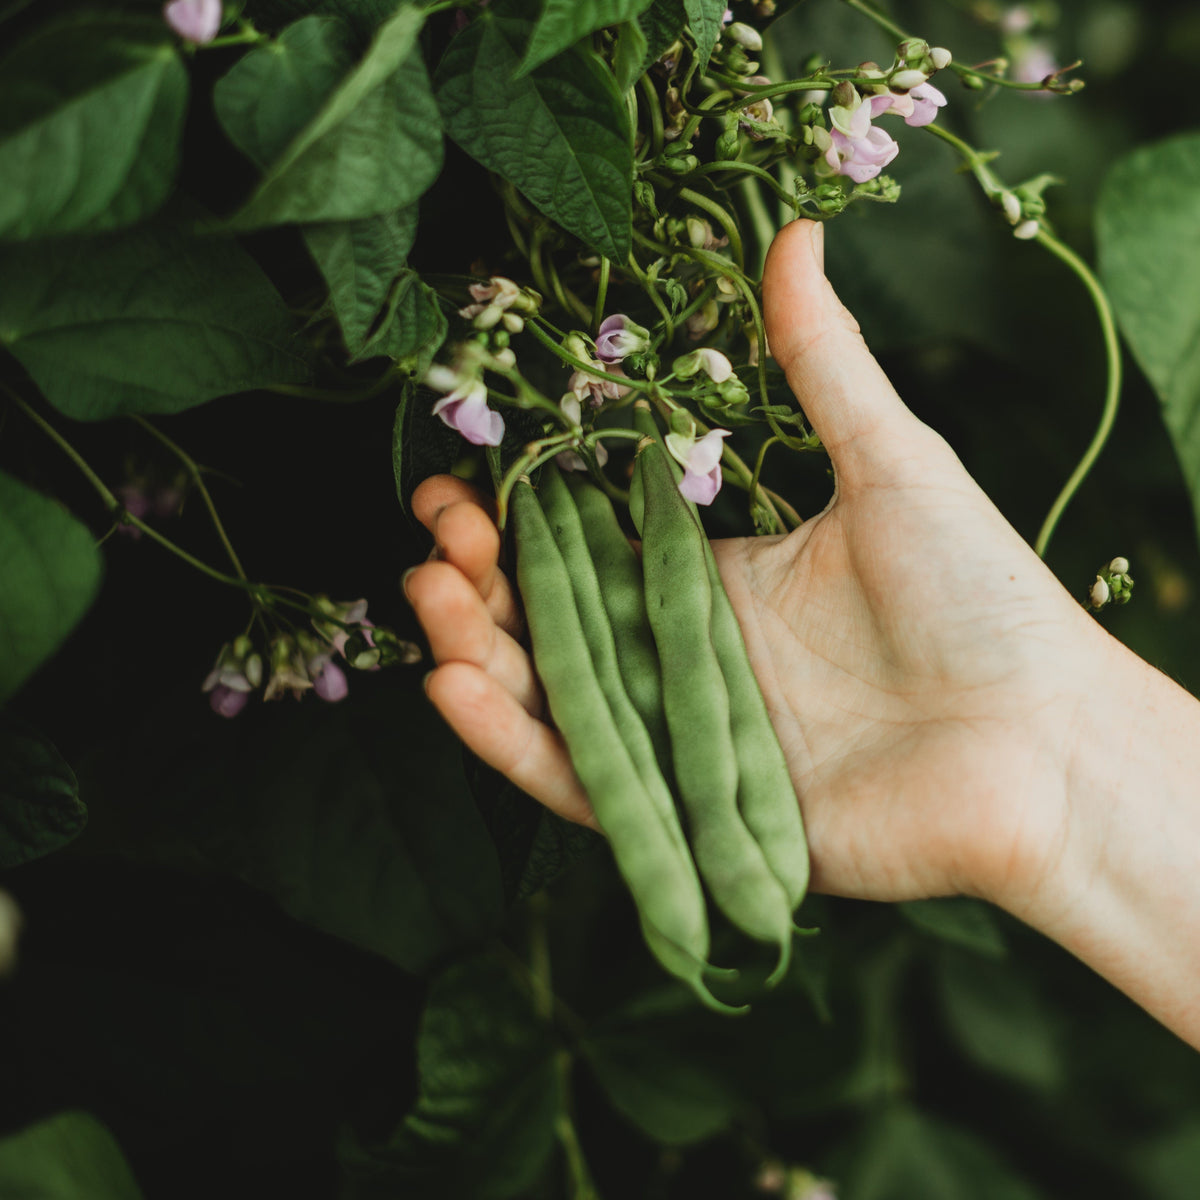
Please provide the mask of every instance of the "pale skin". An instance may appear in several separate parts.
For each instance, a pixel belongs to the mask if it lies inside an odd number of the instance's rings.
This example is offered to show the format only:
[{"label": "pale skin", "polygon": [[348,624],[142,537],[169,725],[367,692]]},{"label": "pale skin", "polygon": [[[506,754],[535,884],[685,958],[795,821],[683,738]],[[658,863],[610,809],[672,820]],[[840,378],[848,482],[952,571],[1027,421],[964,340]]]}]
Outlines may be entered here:
[{"label": "pale skin", "polygon": [[[768,344],[835,465],[836,489],[828,508],[785,537],[718,540],[713,548],[794,780],[810,842],[814,891],[889,901],[956,894],[985,897],[1060,943],[1200,1049],[1200,703],[1114,640],[1067,592],[976,485],[945,441],[906,409],[824,277],[822,227],[800,220],[780,231],[768,257],[763,284]],[[591,806],[552,724],[524,642],[519,603],[500,563],[500,539],[486,501],[459,479],[440,475],[424,482],[412,497],[415,514],[435,537],[436,557],[406,574],[405,590],[429,639],[436,666],[425,682],[431,700],[468,746],[538,800],[568,819],[595,824]]]}]

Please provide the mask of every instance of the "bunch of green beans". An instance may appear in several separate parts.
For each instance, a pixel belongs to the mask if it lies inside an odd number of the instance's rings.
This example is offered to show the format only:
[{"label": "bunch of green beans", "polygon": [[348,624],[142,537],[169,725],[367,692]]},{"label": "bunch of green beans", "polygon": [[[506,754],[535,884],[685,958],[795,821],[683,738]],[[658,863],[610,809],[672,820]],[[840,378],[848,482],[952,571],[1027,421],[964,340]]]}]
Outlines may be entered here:
[{"label": "bunch of green beans", "polygon": [[635,469],[641,558],[626,537],[611,502],[602,490],[579,476],[565,478],[552,464],[542,470],[537,490],[524,478],[513,490],[511,507],[517,556],[517,579],[526,610],[534,660],[550,709],[636,905],[646,945],[668,971],[691,985],[703,1002],[718,1011],[738,1012],[711,995],[706,979],[734,974],[711,966],[708,900],[743,934],[777,947],[778,960],[767,984],[780,980],[790,964],[794,912],[804,895],[809,865],[797,798],[699,517],[678,490],[678,476],[647,412],[638,416],[644,432]]}]

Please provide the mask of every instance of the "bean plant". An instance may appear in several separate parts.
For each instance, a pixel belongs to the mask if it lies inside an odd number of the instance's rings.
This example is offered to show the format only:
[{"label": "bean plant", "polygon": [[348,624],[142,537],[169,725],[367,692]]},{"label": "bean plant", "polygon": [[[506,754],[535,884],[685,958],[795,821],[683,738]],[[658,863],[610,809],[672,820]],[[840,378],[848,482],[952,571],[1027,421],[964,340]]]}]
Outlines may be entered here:
[{"label": "bean plant", "polygon": [[[879,906],[812,896],[799,810],[707,538],[785,534],[822,509],[834,486],[828,455],[770,353],[760,280],[773,237],[790,220],[825,222],[829,275],[914,411],[938,429],[1071,592],[1130,645],[1191,683],[1200,651],[1189,617],[1199,508],[1200,132],[1189,128],[1199,25],[1185,6],[1104,0],[196,0],[6,1],[0,27],[0,1197],[309,1196],[337,1200],[779,1196],[791,1200],[1192,1195],[1200,1176],[1200,1070],[1191,1053],[1053,946],[982,903],[961,898]],[[463,750],[422,695],[431,655],[397,584],[431,548],[411,509],[416,486],[445,471],[471,481],[493,504],[551,708],[607,836],[556,818]]]}]

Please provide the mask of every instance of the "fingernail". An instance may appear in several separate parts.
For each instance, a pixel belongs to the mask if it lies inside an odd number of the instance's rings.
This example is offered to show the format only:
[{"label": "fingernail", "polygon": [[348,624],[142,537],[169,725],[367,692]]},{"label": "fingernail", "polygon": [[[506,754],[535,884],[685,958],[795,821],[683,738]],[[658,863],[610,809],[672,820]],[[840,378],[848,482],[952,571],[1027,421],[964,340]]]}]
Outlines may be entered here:
[{"label": "fingernail", "polygon": [[428,694],[430,680],[435,671],[429,671],[422,677],[422,687],[426,694]]},{"label": "fingernail", "polygon": [[824,273],[824,223],[815,223],[811,232],[810,241],[814,258],[820,270]]},{"label": "fingernail", "polygon": [[408,595],[408,582],[417,567],[410,567],[403,572],[400,581],[400,586],[405,597],[411,604],[411,600]]}]

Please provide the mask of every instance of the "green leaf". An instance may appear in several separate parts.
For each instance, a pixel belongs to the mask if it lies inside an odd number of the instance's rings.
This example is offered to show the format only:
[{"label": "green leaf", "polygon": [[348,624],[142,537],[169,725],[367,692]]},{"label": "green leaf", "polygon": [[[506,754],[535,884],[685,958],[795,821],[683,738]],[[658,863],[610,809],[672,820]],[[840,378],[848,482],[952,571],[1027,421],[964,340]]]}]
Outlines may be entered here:
[{"label": "green leaf", "polygon": [[1095,215],[1100,275],[1112,301],[1118,322],[1135,358],[1155,389],[1200,522],[1200,350],[1200,247],[1194,234],[1200,222],[1200,133],[1187,133],[1135,151],[1114,165],[1102,188]]},{"label": "green leaf", "polygon": [[356,361],[376,355],[385,355],[396,359],[415,376],[421,376],[446,338],[448,323],[435,292],[421,281],[419,275],[410,268],[404,268],[393,282],[377,331],[351,361]]},{"label": "green leaf", "polygon": [[919,930],[940,940],[972,950],[985,957],[1002,958],[1008,953],[1002,934],[993,915],[986,905],[979,901],[962,897],[948,897],[935,899],[903,902],[897,905],[901,914]]},{"label": "green leaf", "polygon": [[984,1142],[972,1134],[899,1104],[870,1120],[833,1173],[838,1181],[838,1192],[851,1200],[986,1200],[1037,1200],[1038,1193]]},{"label": "green leaf", "polygon": [[345,222],[333,222],[307,226],[302,231],[306,243],[330,290],[330,300],[350,355],[359,354],[378,325],[381,311],[387,303],[416,235],[418,213],[415,205],[396,212]]},{"label": "green leaf", "polygon": [[554,1061],[554,1043],[549,1027],[537,1018],[528,991],[516,985],[511,968],[482,955],[447,969],[431,986],[416,1048],[421,1090],[415,1106],[385,1146],[371,1148],[350,1137],[342,1148],[342,1160],[348,1176],[342,1200],[441,1200],[448,1196],[495,1200],[527,1195],[552,1150],[561,1099]]},{"label": "green leaf", "polygon": [[724,28],[723,15],[728,5],[726,0],[684,0],[684,6],[690,28],[695,39],[700,70],[704,70]]},{"label": "green leaf", "polygon": [[654,0],[654,2],[638,19],[647,40],[647,48],[643,66],[643,71],[660,58],[663,54],[682,34],[687,19],[682,0]]},{"label": "green leaf", "polygon": [[86,825],[87,811],[80,799],[75,775],[50,741],[35,731],[0,714],[0,869],[8,869],[51,853],[74,838]]},{"label": "green leaf", "polygon": [[619,89],[625,93],[634,86],[644,70],[648,52],[648,44],[645,32],[638,21],[628,21],[620,27],[613,57],[613,70]]},{"label": "green leaf", "polygon": [[513,80],[525,23],[485,11],[452,41],[435,74],[436,95],[449,135],[470,155],[517,187],[539,210],[598,252],[621,263],[627,259],[631,243],[632,156],[625,105],[609,70],[593,53],[573,49],[550,60],[525,77]]},{"label": "green leaf", "polygon": [[189,80],[163,21],[89,15],[40,31],[13,49],[0,67],[0,238],[25,239],[43,235],[108,230],[131,224],[155,212],[167,198],[176,180]]},{"label": "green leaf", "polygon": [[1064,1077],[1060,1033],[1053,1027],[1048,1009],[1030,978],[1006,964],[948,951],[939,956],[936,980],[950,1030],[968,1057],[986,1070],[1036,1089],[1054,1089]]},{"label": "green leaf", "polygon": [[[0,472],[0,705],[7,701],[46,658],[60,645],[88,609],[98,589],[102,572],[102,561],[89,530],[54,501]],[[10,291],[15,286],[10,276],[5,279]]]},{"label": "green leaf", "polygon": [[731,1086],[692,1052],[680,1053],[652,1034],[629,1032],[600,1032],[585,1040],[581,1049],[612,1106],[652,1138],[667,1145],[684,1145],[700,1141],[729,1127],[743,1106]]},{"label": "green leaf", "polygon": [[290,916],[416,973],[433,970],[447,955],[475,946],[498,926],[504,912],[495,852],[463,778],[456,739],[427,701],[418,683],[384,678],[385,687],[373,691],[372,680],[356,674],[349,699],[335,706],[311,702],[292,707],[257,705],[231,724],[211,715],[197,689],[193,711],[202,728],[189,730],[178,718],[135,733],[135,747],[157,746],[156,754],[117,744],[79,767],[93,811],[86,846],[147,862],[228,874],[272,897]]},{"label": "green leaf", "polygon": [[353,65],[354,31],[334,17],[308,16],[285,29],[278,40],[242,58],[214,88],[217,116],[231,139],[264,170],[257,189],[233,220],[239,229],[283,223],[352,220],[392,212],[414,202],[436,179],[442,164],[442,142],[437,110],[416,40],[425,15],[406,4],[379,29],[362,61]]},{"label": "green leaf", "polygon": [[49,401],[67,416],[93,421],[133,412],[178,412],[217,397],[282,382],[299,382],[309,375],[295,338],[293,317],[257,263],[232,239],[220,236],[191,238],[175,230],[150,226],[103,238],[0,247],[0,341],[24,366]]},{"label": "green leaf", "polygon": [[1200,1118],[1187,1116],[1167,1132],[1156,1134],[1137,1146],[1131,1156],[1131,1166],[1141,1193],[1149,1200],[1194,1200],[1197,1181],[1200,1177]]},{"label": "green leaf", "polygon": [[141,1200],[142,1194],[119,1146],[106,1127],[87,1112],[72,1111],[58,1114],[0,1140],[0,1195],[18,1200]]},{"label": "green leaf", "polygon": [[654,0],[545,0],[545,6],[529,40],[528,47],[517,71],[518,76],[524,76],[536,67],[570,47],[583,38],[597,30],[632,20],[648,8]]}]

